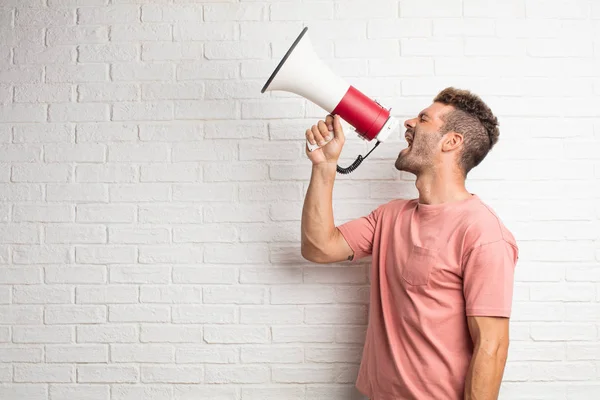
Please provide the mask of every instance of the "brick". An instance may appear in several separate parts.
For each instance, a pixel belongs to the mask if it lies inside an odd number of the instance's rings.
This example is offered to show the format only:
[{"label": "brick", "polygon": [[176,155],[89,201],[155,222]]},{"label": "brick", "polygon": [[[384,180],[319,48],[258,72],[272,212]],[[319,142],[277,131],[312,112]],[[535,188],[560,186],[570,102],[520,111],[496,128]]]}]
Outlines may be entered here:
[{"label": "brick", "polygon": [[14,51],[14,64],[71,64],[75,59],[75,46],[62,46],[40,48],[29,48],[31,49],[17,48]]},{"label": "brick", "polygon": [[233,40],[237,39],[238,34],[237,29],[237,25],[229,21],[224,23],[222,22],[207,22],[200,24],[193,22],[184,21],[174,24],[173,29],[173,37],[175,41],[181,41],[192,40],[194,41]]},{"label": "brick", "polygon": [[134,247],[124,246],[77,246],[75,251],[76,257],[76,262],[84,264],[122,264],[135,262],[136,258],[136,250]]},{"label": "brick", "polygon": [[174,206],[170,205],[140,205],[139,210],[139,221],[142,223],[167,223],[171,224],[184,223],[202,223],[202,210],[201,206],[189,205]]},{"label": "brick", "polygon": [[206,383],[265,383],[270,381],[271,371],[269,367],[265,366],[258,367],[254,366],[215,366],[206,371]]},{"label": "brick", "polygon": [[159,102],[150,102],[136,103],[132,102],[128,103],[115,103],[113,106],[112,116],[115,121],[161,120],[169,120],[173,119],[174,111],[174,106],[172,102],[164,101]]},{"label": "brick", "polygon": [[110,122],[104,123],[81,123],[77,124],[76,133],[78,142],[108,142],[133,141],[137,140],[137,135],[138,129],[136,125],[132,123]]},{"label": "brick", "polygon": [[174,324],[182,323],[187,324],[191,323],[200,324],[214,323],[219,324],[230,324],[234,322],[236,311],[234,307],[228,306],[174,306],[172,312],[172,320]]},{"label": "brick", "polygon": [[237,143],[231,141],[215,140],[205,140],[201,142],[189,143],[184,143],[178,144],[173,147],[173,162],[192,161],[205,161],[209,160],[214,161],[228,161],[236,159],[238,152]]},{"label": "brick", "polygon": [[175,78],[175,67],[170,63],[121,63],[112,65],[111,69],[112,79],[115,81],[171,81]]},{"label": "brick", "polygon": [[106,26],[96,25],[98,26],[60,26],[50,27],[47,29],[46,38],[48,46],[84,44],[95,43],[103,43],[108,42],[108,27]]},{"label": "brick", "polygon": [[108,161],[123,162],[163,162],[168,161],[169,155],[169,147],[165,144],[144,143],[140,144],[114,144],[109,147]]},{"label": "brick", "polygon": [[74,336],[74,328],[65,326],[31,326],[23,327],[15,326],[13,329],[13,341],[16,343],[70,343]]},{"label": "brick", "polygon": [[157,4],[142,5],[142,22],[168,22],[191,21],[203,21],[203,9],[202,4],[171,4],[167,5]]},{"label": "brick", "polygon": [[87,385],[78,383],[74,385],[50,385],[49,390],[50,398],[53,400],[69,400],[75,398],[95,400],[103,400],[109,398],[110,388],[108,385]]},{"label": "brick", "polygon": [[134,84],[118,83],[113,84],[103,83],[91,83],[87,84],[81,84],[77,86],[78,96],[78,101],[85,102],[114,102],[133,101],[139,99],[140,95],[140,91],[138,86]]},{"label": "brick", "polygon": [[59,286],[23,285],[25,286],[14,286],[13,291],[13,303],[30,304],[39,304],[72,303],[72,291],[71,287]]},{"label": "brick", "polygon": [[169,60],[184,61],[182,60],[189,61],[196,60],[199,53],[203,53],[204,43],[202,42],[174,42],[168,41],[164,42],[156,41],[154,42],[142,43],[142,50],[141,59],[144,61],[164,61]]},{"label": "brick", "polygon": [[462,1],[458,0],[452,0],[445,2],[443,7],[441,7],[433,0],[428,0],[417,2],[406,0],[400,0],[400,17],[425,17],[429,18],[440,17],[462,17]]},{"label": "brick", "polygon": [[200,283],[223,284],[231,284],[237,281],[236,272],[233,268],[205,266],[200,270],[196,267],[180,266],[175,266],[173,269],[173,283]]},{"label": "brick", "polygon": [[122,362],[127,363],[133,362],[140,363],[169,363],[175,361],[174,353],[174,349],[172,346],[164,345],[146,345],[148,344],[139,345],[123,344],[125,345],[116,344],[111,346],[111,361],[118,363]]},{"label": "brick", "polygon": [[[369,21],[367,27],[367,38],[372,39],[396,39],[406,37],[428,37],[432,35],[432,21],[427,19],[407,18],[397,18],[395,19],[378,19],[373,21]],[[442,20],[433,20],[434,28],[436,23],[447,21],[444,19]],[[462,20],[455,20],[455,22],[459,22]],[[345,39],[345,37],[340,38]]]},{"label": "brick", "polygon": [[39,104],[5,104],[0,109],[0,123],[9,122],[46,122],[46,106]]},{"label": "brick", "polygon": [[[405,39],[401,39],[400,47],[402,56],[454,56],[464,54],[463,39],[453,38],[407,38]],[[468,39],[473,41],[477,39]]]},{"label": "brick", "polygon": [[134,325],[106,324],[108,325],[83,325],[77,326],[77,342],[82,343],[130,343],[138,341],[139,335],[139,328]]},{"label": "brick", "polygon": [[122,303],[135,303],[138,299],[138,291],[135,286],[121,285],[99,286],[80,286],[76,288],[76,302],[82,304],[99,304]]},{"label": "brick", "polygon": [[257,323],[266,324],[301,324],[304,318],[302,309],[298,307],[276,306],[271,305],[267,306],[242,306],[240,312],[240,323],[245,324]]},{"label": "brick", "polygon": [[269,58],[269,48],[267,43],[245,41],[233,42],[214,42],[205,43],[205,56],[208,60],[212,60],[259,59],[264,59]]},{"label": "brick", "polygon": [[150,286],[141,287],[140,294],[140,301],[144,303],[190,303],[201,302],[202,298],[202,288],[194,286],[172,287]]},{"label": "brick", "polygon": [[[141,342],[168,343],[197,343],[202,341],[202,327],[193,326],[146,325],[141,327]],[[178,363],[185,362],[185,360],[192,357],[186,357],[185,354],[180,354],[180,349],[176,349],[176,360]]]},{"label": "brick", "polygon": [[140,130],[139,136],[141,141],[167,141],[171,142],[176,141],[193,141],[203,137],[203,121],[195,121],[193,122],[177,122],[140,124],[139,130]]},{"label": "brick", "polygon": [[105,223],[110,222],[123,223],[132,222],[135,220],[136,210],[134,205],[115,205],[83,204],[77,205],[77,215],[76,220],[79,222],[101,222]]},{"label": "brick", "polygon": [[64,9],[46,9],[39,7],[41,8],[19,8],[15,20],[15,25],[39,26],[46,27],[48,26],[75,25],[76,20],[74,10]]},{"label": "brick", "polygon": [[71,174],[71,169],[69,165],[32,164],[13,164],[11,177],[13,182],[67,182]]},{"label": "brick", "polygon": [[110,202],[144,202],[167,201],[169,198],[169,186],[165,184],[153,183],[142,183],[138,184],[124,184],[114,185],[110,187]]},{"label": "brick", "polygon": [[41,148],[39,146],[31,145],[11,144],[0,146],[1,151],[0,154],[0,162],[35,162],[40,160],[40,153]]},{"label": "brick", "polygon": [[59,224],[61,225],[45,226],[45,239],[46,243],[106,243],[106,229],[104,226],[84,225],[71,225]]},{"label": "brick", "polygon": [[104,82],[108,81],[108,66],[103,64],[79,64],[77,65],[50,65],[46,66],[46,82],[53,83],[69,83],[100,82]]},{"label": "brick", "polygon": [[173,185],[173,201],[200,201],[215,202],[232,201],[235,193],[236,186],[229,183],[213,183],[209,184],[181,184]]},{"label": "brick", "polygon": [[108,362],[108,346],[104,345],[55,345],[53,346],[46,346],[46,357],[48,362],[59,363],[80,363],[103,362]]},{"label": "brick", "polygon": [[109,242],[112,243],[135,244],[151,244],[168,243],[170,240],[170,235],[168,229],[164,228],[154,227],[130,226],[132,227],[109,227]]},{"label": "brick", "polygon": [[16,264],[41,264],[66,263],[70,261],[71,257],[69,248],[64,246],[47,246],[43,245],[27,246],[23,245],[21,246],[13,246],[13,262]]},{"label": "brick", "polygon": [[369,74],[372,76],[383,76],[387,77],[394,76],[412,76],[433,75],[434,69],[433,60],[426,57],[400,57],[387,60],[379,60],[377,59],[369,60],[368,65]]},{"label": "brick", "polygon": [[329,327],[308,327],[300,325],[294,326],[276,326],[272,327],[273,343],[330,343],[334,341],[335,333],[334,329]]},{"label": "brick", "polygon": [[204,94],[204,83],[149,83],[142,85],[142,98],[145,100],[157,100],[180,99],[195,99],[202,98]]},{"label": "brick", "polygon": [[41,269],[36,267],[2,267],[2,273],[0,276],[0,284],[34,284],[42,282],[42,276]]},{"label": "brick", "polygon": [[[42,354],[43,346],[30,346],[22,347],[0,348],[0,355],[2,358],[3,362],[33,362],[37,363],[42,362],[43,357]],[[4,386],[0,386],[0,395],[2,392]]]},{"label": "brick", "polygon": [[21,85],[15,86],[15,102],[28,102],[32,103],[53,102],[69,102],[71,99],[71,86],[64,84],[25,84]]},{"label": "brick", "polygon": [[206,248],[205,253],[205,262],[217,264],[224,264],[222,263],[233,264],[260,263],[268,262],[269,258],[268,246],[261,244],[214,244]]},{"label": "brick", "polygon": [[[269,22],[257,21],[242,21],[240,24],[240,37],[246,40],[261,40],[266,37],[278,38],[280,40],[294,40],[296,38],[303,28],[302,24],[300,22],[280,21]],[[227,39],[219,39],[222,40],[229,40]]]},{"label": "brick", "polygon": [[334,291],[332,287],[319,287],[306,285],[301,287],[284,286],[272,287],[271,290],[271,304],[307,304],[330,303],[334,301]]},{"label": "brick", "polygon": [[230,326],[224,327],[208,326],[208,325],[204,327],[205,341],[210,344],[215,343],[231,344],[238,343],[267,343],[268,339],[268,333],[266,327],[249,325],[243,326]]},{"label": "brick", "polygon": [[13,141],[16,143],[42,143],[65,142],[74,142],[73,126],[70,123],[48,124],[19,124],[14,127],[14,134]]},{"label": "brick", "polygon": [[103,185],[99,184],[52,184],[47,186],[47,192],[46,196],[48,201],[63,201],[86,202],[104,202],[108,200],[107,190]]},{"label": "brick", "polygon": [[525,4],[527,17],[532,19],[537,18],[553,18],[576,19],[586,19],[590,14],[590,7],[591,3],[583,0],[569,1],[557,1],[550,3],[544,2],[540,0],[527,0]]},{"label": "brick", "polygon": [[176,163],[174,164],[150,165],[141,167],[141,171],[140,180],[143,182],[194,182],[200,180],[201,172],[200,167],[195,163]]},{"label": "brick", "polygon": [[170,263],[180,264],[183,263],[196,263],[202,260],[203,254],[203,247],[196,245],[174,245],[170,246],[164,246],[142,247],[139,248],[139,262],[143,264]]},{"label": "brick", "polygon": [[[267,127],[264,121],[207,121],[205,126],[206,138],[211,139],[266,139],[267,135]],[[286,129],[290,129],[288,124]]]},{"label": "brick", "polygon": [[205,182],[216,182],[239,181],[263,181],[267,179],[268,173],[268,166],[263,164],[241,163],[230,164],[220,163],[216,164],[213,163],[204,165],[203,177]]},{"label": "brick", "polygon": [[105,164],[101,165],[80,165],[76,166],[75,175],[75,180],[78,182],[110,182],[114,183],[123,182],[134,182],[137,178],[136,168],[130,165],[114,164]]},{"label": "brick", "polygon": [[[265,20],[267,13],[266,6],[262,4],[243,3],[239,4],[209,4],[204,7],[204,21],[230,21]],[[271,9],[271,17],[273,14],[273,9]],[[324,11],[320,10],[321,14]]]},{"label": "brick", "polygon": [[51,383],[74,382],[74,369],[72,366],[52,365],[42,364],[38,365],[32,364],[28,364],[24,365],[15,365],[14,374],[14,382],[47,382]]},{"label": "brick", "polygon": [[111,305],[109,308],[109,322],[166,322],[170,321],[170,310],[168,306],[132,305]]},{"label": "brick", "polygon": [[133,383],[139,381],[139,369],[135,366],[102,365],[87,364],[89,365],[77,365],[77,372],[78,382],[87,383]]},{"label": "brick", "polygon": [[129,42],[148,41],[170,41],[172,37],[171,28],[171,24],[157,24],[144,23],[140,24],[126,24],[113,26],[111,30],[111,41],[118,42],[125,41]]},{"label": "brick", "polygon": [[78,9],[78,24],[86,25],[121,24],[126,24],[140,21],[140,7],[132,4],[128,5],[115,5],[104,7],[83,7]]},{"label": "brick", "polygon": [[527,1],[516,0],[512,0],[500,3],[488,0],[484,1],[465,0],[463,7],[464,17],[489,17],[493,18],[502,17],[521,18],[525,17],[525,8]]},{"label": "brick", "polygon": [[246,201],[298,201],[302,200],[301,187],[299,184],[291,183],[274,183],[252,184],[240,184],[240,191],[239,195],[241,200]]},{"label": "brick", "polygon": [[99,323],[106,322],[107,311],[105,306],[47,306],[45,311],[44,320],[45,324],[71,324],[94,323]]},{"label": "brick", "polygon": [[140,386],[132,385],[112,385],[112,399],[117,400],[134,400],[138,399],[153,400],[160,400],[169,398],[173,398],[172,392],[172,388],[168,386],[158,386],[145,384]]},{"label": "brick", "polygon": [[236,104],[230,101],[210,100],[205,101],[191,100],[176,100],[174,106],[174,117],[179,120],[192,119],[222,119],[235,118],[238,116],[238,112]]},{"label": "brick", "polygon": [[204,376],[202,367],[167,366],[142,366],[141,369],[142,372],[141,381],[145,383],[198,383],[202,382],[202,377]]},{"label": "brick", "polygon": [[171,269],[166,266],[152,266],[136,264],[132,266],[110,266],[110,283],[137,283],[141,284],[162,283],[168,283],[170,280]]},{"label": "brick", "polygon": [[109,107],[105,104],[83,103],[54,103],[49,106],[48,116],[50,122],[68,122],[91,121],[104,121],[109,119]]},{"label": "brick", "polygon": [[213,61],[209,63],[203,62],[184,62],[177,65],[176,76],[178,80],[193,80],[216,79],[220,79],[222,80],[235,78],[239,76],[239,67],[238,63],[230,61]]},{"label": "brick", "polygon": [[0,308],[0,323],[8,325],[38,325],[42,323],[42,317],[43,311],[41,306],[35,306],[29,305],[25,306],[19,305],[2,305]]},{"label": "brick", "polygon": [[240,143],[240,160],[294,160],[299,158],[304,150],[305,144],[284,142],[285,143],[260,143],[247,142],[243,143]]},{"label": "brick", "polygon": [[45,270],[46,283],[56,283],[60,284],[69,283],[82,283],[86,284],[91,283],[104,283],[106,280],[105,266],[97,266],[93,267],[85,266],[77,266],[73,267],[61,266],[47,266]]}]

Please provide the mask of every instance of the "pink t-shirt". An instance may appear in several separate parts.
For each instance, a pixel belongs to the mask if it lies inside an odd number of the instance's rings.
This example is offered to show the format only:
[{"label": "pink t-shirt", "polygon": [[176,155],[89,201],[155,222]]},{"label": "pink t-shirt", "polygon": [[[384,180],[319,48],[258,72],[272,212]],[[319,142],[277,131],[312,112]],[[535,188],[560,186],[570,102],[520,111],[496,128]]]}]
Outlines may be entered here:
[{"label": "pink t-shirt", "polygon": [[470,198],[455,202],[434,205],[420,204],[417,200],[394,200],[379,207],[367,216],[337,226],[355,253],[354,261],[372,254],[371,284],[369,320],[362,359],[356,383],[356,388],[373,400],[414,400],[432,399],[457,400],[463,398],[465,381],[473,350],[473,346],[467,323],[467,316],[494,316],[509,317],[511,312],[514,270],[518,257],[518,248],[514,238],[495,213],[474,193]]}]

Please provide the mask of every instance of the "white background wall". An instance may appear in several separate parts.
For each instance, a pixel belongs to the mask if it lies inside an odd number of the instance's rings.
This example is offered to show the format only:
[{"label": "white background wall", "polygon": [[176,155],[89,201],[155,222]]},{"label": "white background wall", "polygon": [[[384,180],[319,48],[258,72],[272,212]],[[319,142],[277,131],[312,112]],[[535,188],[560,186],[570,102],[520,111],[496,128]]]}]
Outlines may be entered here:
[{"label": "white background wall", "polygon": [[[469,188],[494,208],[518,239],[522,255],[517,270],[510,352],[501,399],[591,399],[600,397],[600,0],[437,0],[288,2],[151,0],[0,0],[0,369],[0,398],[13,400],[238,399],[363,399],[354,388],[366,328],[368,299],[368,260],[358,266],[309,264],[301,258],[299,248],[301,207],[311,167],[303,151],[304,131],[326,113],[293,94],[260,94],[261,86],[304,25],[318,53],[334,71],[405,119],[429,105],[435,93],[450,85],[474,90],[488,102],[501,121],[500,143],[469,178]],[[405,141],[398,135],[380,148],[351,177],[340,177],[334,189],[336,223],[359,217],[390,198],[415,196],[413,176],[397,173],[392,164]],[[367,146],[347,129],[346,165]]]}]

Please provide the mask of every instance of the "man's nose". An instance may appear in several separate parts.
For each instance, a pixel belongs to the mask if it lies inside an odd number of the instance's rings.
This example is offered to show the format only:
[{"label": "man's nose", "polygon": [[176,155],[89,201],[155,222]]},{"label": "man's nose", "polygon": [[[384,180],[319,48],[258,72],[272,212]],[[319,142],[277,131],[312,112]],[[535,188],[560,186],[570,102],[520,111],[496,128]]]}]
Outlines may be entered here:
[{"label": "man's nose", "polygon": [[414,124],[414,123],[416,119],[414,117],[413,119],[409,119],[404,122],[404,125],[406,129],[413,129],[415,125]]}]

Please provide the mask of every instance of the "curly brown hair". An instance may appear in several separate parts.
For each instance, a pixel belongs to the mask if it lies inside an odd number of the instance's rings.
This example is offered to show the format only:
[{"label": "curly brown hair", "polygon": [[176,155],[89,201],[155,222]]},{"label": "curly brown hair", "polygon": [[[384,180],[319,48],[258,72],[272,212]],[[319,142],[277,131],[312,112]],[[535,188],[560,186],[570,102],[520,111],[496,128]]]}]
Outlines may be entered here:
[{"label": "curly brown hair", "polygon": [[485,157],[498,140],[499,135],[498,120],[489,107],[484,103],[480,97],[467,90],[457,89],[453,87],[448,87],[440,92],[434,99],[435,102],[453,106],[454,110],[443,116],[444,124],[441,130],[442,135],[452,130],[463,135],[464,146],[459,161],[460,166],[466,176],[470,170],[479,164]]}]

